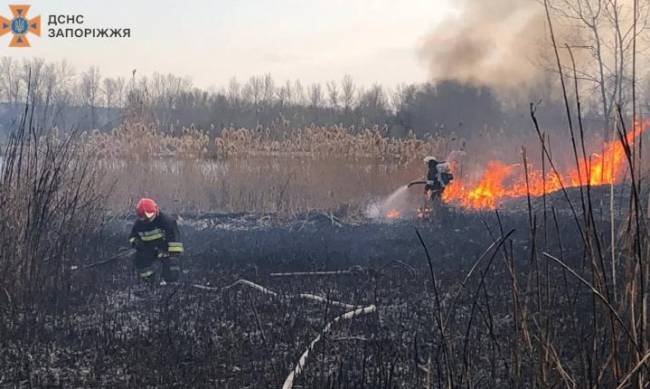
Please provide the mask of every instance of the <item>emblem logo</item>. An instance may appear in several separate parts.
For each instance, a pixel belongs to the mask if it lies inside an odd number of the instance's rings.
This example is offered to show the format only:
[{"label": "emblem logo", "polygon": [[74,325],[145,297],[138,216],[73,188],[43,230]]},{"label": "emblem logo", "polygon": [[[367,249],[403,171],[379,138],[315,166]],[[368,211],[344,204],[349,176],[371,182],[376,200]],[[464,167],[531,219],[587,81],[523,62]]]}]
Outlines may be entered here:
[{"label": "emblem logo", "polygon": [[8,33],[12,33],[13,36],[8,47],[31,47],[27,38],[28,32],[40,37],[41,32],[41,19],[40,15],[28,20],[27,14],[30,8],[30,5],[8,5],[14,18],[8,19],[0,15],[0,37]]}]

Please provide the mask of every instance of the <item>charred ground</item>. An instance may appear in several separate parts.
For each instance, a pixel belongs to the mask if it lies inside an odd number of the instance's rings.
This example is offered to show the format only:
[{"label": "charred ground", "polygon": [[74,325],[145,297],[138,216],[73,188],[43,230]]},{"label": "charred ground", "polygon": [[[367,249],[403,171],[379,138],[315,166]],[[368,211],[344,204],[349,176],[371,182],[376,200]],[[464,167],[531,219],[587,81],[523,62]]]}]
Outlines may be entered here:
[{"label": "charred ground", "polygon": [[[572,216],[560,194],[548,199],[547,233],[531,237],[530,221],[525,198],[501,212],[472,213],[448,208],[439,209],[430,220],[375,221],[315,212],[290,218],[245,214],[179,215],[179,219],[187,251],[183,261],[184,277],[182,285],[155,287],[136,297],[137,284],[129,257],[104,265],[72,272],[70,302],[50,301],[51,312],[8,313],[3,328],[0,384],[4,386],[132,386],[257,388],[280,387],[312,340],[334,319],[346,311],[330,302],[337,301],[361,307],[376,305],[377,312],[336,323],[310,354],[294,387],[408,387],[445,385],[447,378],[462,386],[471,384],[483,387],[532,385],[535,367],[543,355],[515,350],[513,343],[526,336],[513,316],[513,307],[524,302],[533,328],[551,320],[555,336],[565,337],[556,352],[577,375],[583,366],[577,344],[584,338],[576,323],[589,323],[592,297],[560,268],[530,254],[542,245],[577,269],[582,267],[583,246]],[[116,218],[90,244],[95,250],[79,266],[108,258],[123,246],[131,220]],[[277,292],[281,297],[266,295],[244,285],[229,286],[243,278]],[[344,271],[334,275],[277,276],[271,273],[330,271]],[[299,293],[310,293],[326,298],[329,302],[320,303],[298,298]],[[431,268],[415,230],[422,236],[431,258]],[[508,240],[499,246],[489,246],[514,228]],[[515,305],[511,268],[519,279]],[[549,374],[548,385],[561,382],[559,375]],[[442,332],[437,322],[441,317],[445,321]],[[532,273],[534,267],[543,267],[543,273]]]}]

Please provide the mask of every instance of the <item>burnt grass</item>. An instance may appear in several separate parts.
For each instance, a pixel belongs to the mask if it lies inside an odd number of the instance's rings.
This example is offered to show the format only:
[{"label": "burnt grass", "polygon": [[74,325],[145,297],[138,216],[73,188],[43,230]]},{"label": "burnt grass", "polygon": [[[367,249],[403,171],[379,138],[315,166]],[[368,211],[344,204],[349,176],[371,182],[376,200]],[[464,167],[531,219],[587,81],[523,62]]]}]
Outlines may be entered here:
[{"label": "burnt grass", "polygon": [[[430,220],[400,220],[389,222],[367,220],[345,221],[345,217],[314,212],[283,220],[272,215],[229,214],[179,215],[185,248],[182,284],[146,287],[137,282],[130,257],[89,269],[71,271],[65,300],[53,294],[45,306],[33,312],[3,311],[0,363],[1,387],[186,387],[261,388],[280,387],[302,354],[327,323],[345,312],[344,308],[297,298],[298,293],[308,293],[359,306],[376,305],[377,312],[336,323],[309,355],[305,369],[296,379],[295,388],[330,388],[363,387],[401,388],[446,386],[443,343],[435,319],[438,312],[448,319],[445,333],[450,349],[454,385],[486,387],[532,386],[539,353],[519,352],[521,382],[514,379],[513,354],[520,337],[514,322],[511,277],[505,262],[513,257],[523,298],[530,301],[531,322],[551,322],[557,350],[569,370],[579,376],[577,345],[587,336],[576,327],[589,328],[592,299],[588,292],[553,263],[530,256],[533,249],[561,256],[575,269],[584,269],[582,245],[572,216],[559,194],[549,201],[546,218],[535,199],[535,220],[530,219],[525,198],[499,212],[470,212],[443,208]],[[132,221],[118,218],[110,221],[85,254],[74,261],[79,266],[110,257],[124,245]],[[461,284],[474,263],[492,243],[511,229],[516,230],[499,250],[490,251],[461,289]],[[543,267],[541,285],[549,285],[549,295],[535,311],[539,289],[531,274],[533,266]],[[284,295],[279,299],[242,285],[221,290],[242,277]],[[307,272],[349,269],[345,274],[325,276],[270,276],[277,272]],[[441,310],[437,308],[428,261],[416,234],[417,227],[430,253]],[[538,225],[534,246],[531,238],[530,223]],[[550,374],[549,385],[561,383],[559,377]],[[549,207],[556,206],[557,229]],[[216,290],[202,290],[192,285],[210,286]],[[605,236],[607,226],[601,222]]]}]

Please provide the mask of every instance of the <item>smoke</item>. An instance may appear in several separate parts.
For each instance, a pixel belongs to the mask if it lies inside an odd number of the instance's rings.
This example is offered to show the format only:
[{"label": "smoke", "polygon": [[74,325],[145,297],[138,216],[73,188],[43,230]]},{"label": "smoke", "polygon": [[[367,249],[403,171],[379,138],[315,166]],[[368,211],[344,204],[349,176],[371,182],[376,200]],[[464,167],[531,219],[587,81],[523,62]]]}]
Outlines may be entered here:
[{"label": "smoke", "polygon": [[428,63],[433,81],[454,80],[475,85],[492,87],[498,90],[529,88],[540,82],[544,73],[535,63],[544,47],[541,43],[546,37],[545,18],[542,7],[538,2],[522,0],[462,0],[457,3],[459,7],[459,14],[442,22],[430,35],[425,38],[421,46],[420,55]]},{"label": "smoke", "polygon": [[413,191],[410,191],[405,184],[384,199],[370,204],[366,211],[366,216],[372,219],[384,219],[389,212],[394,212],[397,217],[410,217],[414,215],[419,204],[413,196]]}]

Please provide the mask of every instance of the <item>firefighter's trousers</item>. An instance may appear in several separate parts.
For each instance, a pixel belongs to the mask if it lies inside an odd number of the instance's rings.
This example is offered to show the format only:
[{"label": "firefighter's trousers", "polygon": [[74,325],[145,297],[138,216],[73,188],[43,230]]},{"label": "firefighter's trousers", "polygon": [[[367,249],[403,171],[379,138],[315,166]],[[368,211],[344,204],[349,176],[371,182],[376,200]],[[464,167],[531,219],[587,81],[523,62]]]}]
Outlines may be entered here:
[{"label": "firefighter's trousers", "polygon": [[162,266],[162,279],[167,282],[174,282],[178,281],[180,273],[180,258],[174,255],[170,256],[168,255],[162,256],[155,252],[152,252],[148,250],[144,251],[136,251],[135,260],[135,266],[139,277],[146,281],[151,281],[155,280],[156,271],[158,266]]}]

